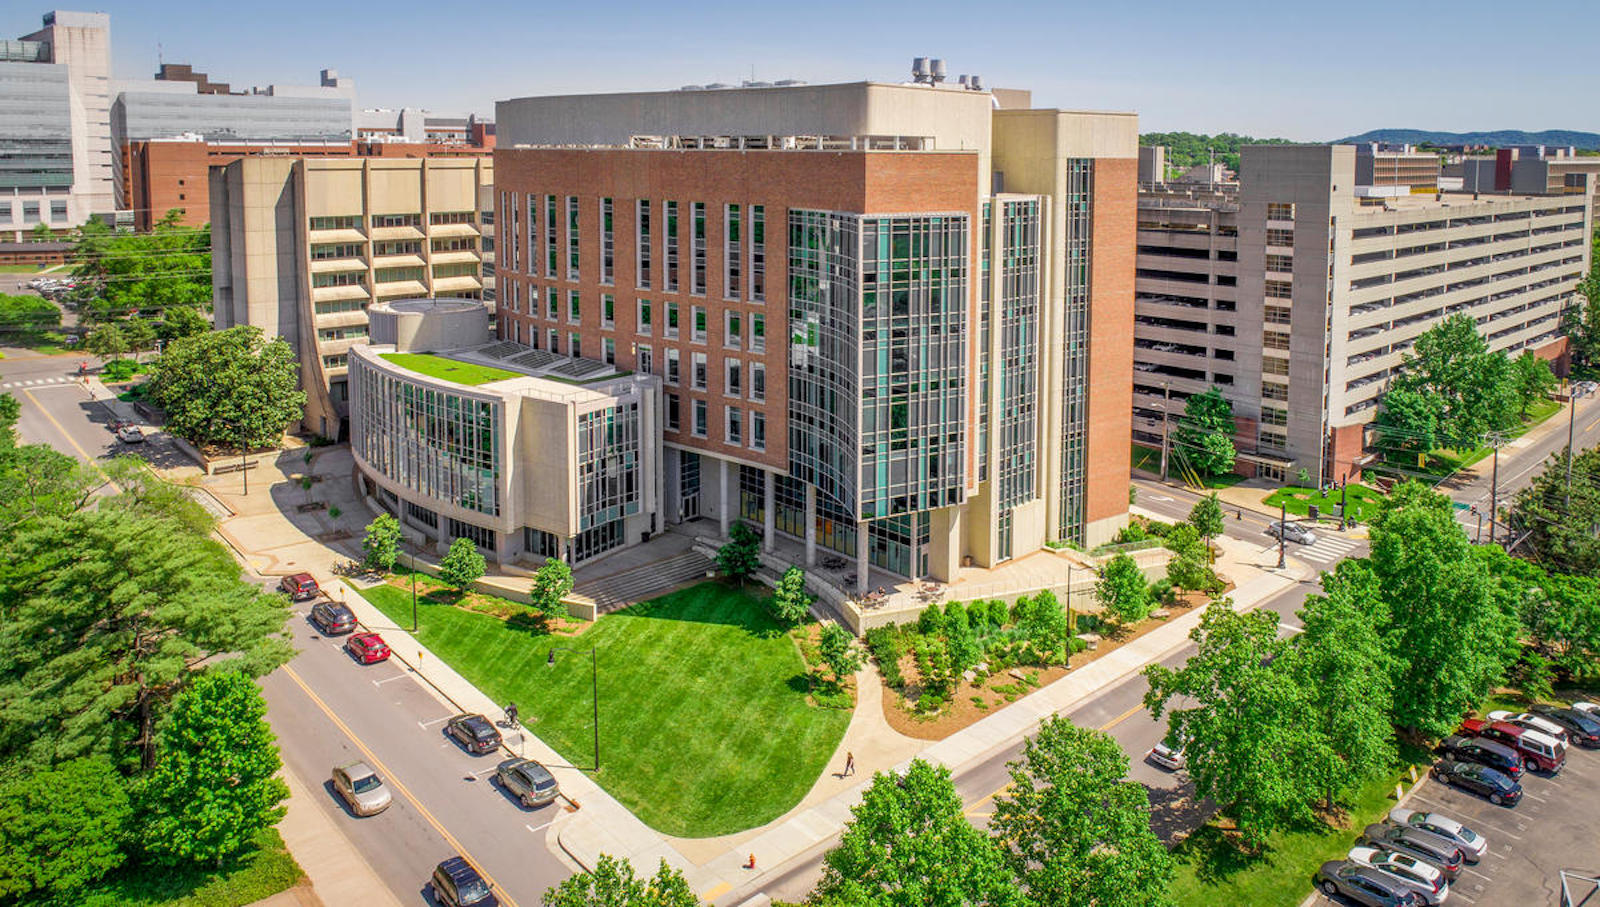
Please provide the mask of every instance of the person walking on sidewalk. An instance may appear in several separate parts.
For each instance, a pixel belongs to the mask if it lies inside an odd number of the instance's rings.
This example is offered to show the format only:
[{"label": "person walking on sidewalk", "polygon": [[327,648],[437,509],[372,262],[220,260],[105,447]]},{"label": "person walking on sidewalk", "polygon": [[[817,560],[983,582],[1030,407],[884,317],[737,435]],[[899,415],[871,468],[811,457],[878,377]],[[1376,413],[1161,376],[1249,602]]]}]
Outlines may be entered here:
[{"label": "person walking on sidewalk", "polygon": [[518,708],[514,702],[509,702],[505,709],[505,713],[508,727],[515,728],[518,724]]},{"label": "person walking on sidewalk", "polygon": [[847,756],[844,771],[841,777],[846,777],[855,774],[855,764],[852,752],[847,751]]}]

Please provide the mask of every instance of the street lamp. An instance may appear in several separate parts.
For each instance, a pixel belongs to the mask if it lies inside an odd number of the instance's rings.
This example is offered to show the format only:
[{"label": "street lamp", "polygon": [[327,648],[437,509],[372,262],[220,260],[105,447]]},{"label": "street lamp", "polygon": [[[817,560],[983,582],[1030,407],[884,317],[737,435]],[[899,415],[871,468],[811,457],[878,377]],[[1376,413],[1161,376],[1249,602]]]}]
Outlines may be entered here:
[{"label": "street lamp", "polygon": [[1569,431],[1566,455],[1565,500],[1565,506],[1570,509],[1570,491],[1571,487],[1575,416],[1578,400],[1586,396],[1586,392],[1575,387],[1569,398]]},{"label": "street lamp", "polygon": [[[591,656],[591,670],[593,705],[594,749],[595,763],[592,771],[598,772],[600,765],[600,733],[599,726],[597,666],[597,653],[595,647],[591,646],[588,651]],[[568,651],[581,651],[581,647],[555,645],[550,649],[546,663],[547,668],[553,668],[557,650]]]},{"label": "street lamp", "polygon": [[418,605],[416,583],[416,576],[417,572],[414,552],[409,552],[408,556],[410,560],[411,587],[412,597],[413,622],[411,631],[414,635],[419,631],[418,612]]}]

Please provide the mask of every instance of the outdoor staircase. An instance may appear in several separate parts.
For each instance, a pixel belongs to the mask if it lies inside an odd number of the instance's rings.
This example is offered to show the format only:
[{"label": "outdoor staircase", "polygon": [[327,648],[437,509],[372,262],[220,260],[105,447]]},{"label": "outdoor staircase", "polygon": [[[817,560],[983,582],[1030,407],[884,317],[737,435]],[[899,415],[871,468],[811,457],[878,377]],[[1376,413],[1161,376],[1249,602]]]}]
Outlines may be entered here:
[{"label": "outdoor staircase", "polygon": [[617,573],[578,583],[574,588],[573,597],[586,599],[595,603],[598,613],[608,613],[657,596],[680,585],[705,577],[707,572],[714,569],[714,562],[700,553],[692,550]]}]

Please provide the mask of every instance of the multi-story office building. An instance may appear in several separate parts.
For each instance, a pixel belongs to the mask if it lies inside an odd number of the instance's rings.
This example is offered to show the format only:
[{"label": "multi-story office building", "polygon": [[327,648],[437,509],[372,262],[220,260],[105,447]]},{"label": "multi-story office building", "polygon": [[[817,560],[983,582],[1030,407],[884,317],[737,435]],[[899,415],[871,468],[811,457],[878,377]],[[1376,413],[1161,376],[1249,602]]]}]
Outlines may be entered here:
[{"label": "multi-story office building", "polygon": [[219,329],[248,323],[289,341],[301,363],[303,388],[308,396],[304,427],[325,436],[342,436],[348,411],[348,349],[368,339],[367,307],[375,302],[423,296],[488,299],[493,293],[492,162],[489,158],[296,158],[250,156],[212,170],[209,186],[213,249],[214,318]]},{"label": "multi-story office building", "polygon": [[780,532],[857,560],[863,585],[869,564],[903,575],[951,579],[962,563],[992,566],[1055,541],[1097,544],[1125,524],[1137,122],[1134,116],[1026,109],[1027,96],[928,83],[869,83],[518,99],[497,105],[500,337],[561,355],[584,355],[663,379],[667,519],[743,518],[764,529],[769,546]]},{"label": "multi-story office building", "polygon": [[1164,413],[1181,414],[1184,399],[1215,385],[1233,404],[1242,467],[1282,479],[1302,468],[1321,482],[1351,477],[1364,462],[1365,435],[1386,385],[1419,335],[1454,313],[1471,314],[1491,349],[1559,359],[1566,349],[1559,322],[1589,264],[1593,211],[1590,193],[1537,195],[1413,192],[1409,185],[1362,186],[1357,178],[1354,146],[1250,146],[1243,150],[1243,183],[1217,186],[1145,186],[1139,202],[1134,381],[1134,439],[1151,447],[1161,444]]},{"label": "multi-story office building", "polygon": [[16,41],[0,41],[0,234],[18,235],[43,223],[57,230],[75,226],[97,213],[110,212],[114,209],[109,114],[111,100],[109,16],[99,13],[56,11],[44,14],[43,28]]},{"label": "multi-story office building", "polygon": [[1364,143],[1356,146],[1356,182],[1363,186],[1402,186],[1413,192],[1426,193],[1437,192],[1441,170],[1441,159],[1437,153],[1419,151],[1410,145],[1391,145],[1380,143]]},{"label": "multi-story office building", "polygon": [[433,538],[441,551],[456,538],[467,538],[499,560],[561,558],[576,564],[650,537],[659,527],[661,438],[659,378],[640,373],[627,374],[596,360],[560,356],[512,342],[490,340],[488,311],[482,302],[458,299],[406,299],[372,304],[369,310],[371,337],[348,348],[352,451],[369,493],[405,523]]}]

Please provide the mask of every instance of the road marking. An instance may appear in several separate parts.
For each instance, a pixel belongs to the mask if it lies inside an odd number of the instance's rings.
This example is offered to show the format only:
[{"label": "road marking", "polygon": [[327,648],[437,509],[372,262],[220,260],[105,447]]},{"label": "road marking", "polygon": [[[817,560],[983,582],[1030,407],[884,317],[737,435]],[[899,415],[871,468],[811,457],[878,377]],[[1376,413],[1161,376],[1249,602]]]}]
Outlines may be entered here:
[{"label": "road marking", "polygon": [[525,826],[531,833],[536,833],[557,821],[553,818],[536,827],[525,824]]},{"label": "road marking", "polygon": [[1595,426],[1600,426],[1600,419],[1596,419],[1585,427],[1584,431],[1587,432],[1591,431],[1597,427]]},{"label": "road marking", "polygon": [[[966,808],[965,812],[969,815],[987,815],[977,811],[990,800],[1009,789],[1010,783],[982,797]],[[1111,719],[1097,730],[1107,732],[1133,715],[1145,709],[1142,703]]]},{"label": "road marking", "polygon": [[481,777],[485,775],[491,774],[497,771],[496,767],[470,773],[475,777]]},{"label": "road marking", "polygon": [[417,721],[417,723],[422,729],[427,730],[430,725],[436,724],[447,721],[454,716],[446,716],[441,718],[431,720],[427,722]]},{"label": "road marking", "polygon": [[1469,867],[1463,867],[1463,871],[1469,873],[1487,881],[1494,881],[1491,877],[1483,873]]},{"label": "road marking", "polygon": [[[1415,799],[1436,807],[1440,811],[1448,813],[1457,809],[1457,807],[1433,799],[1415,795]],[[1522,836],[1506,830],[1497,824],[1489,824],[1488,827],[1495,830],[1499,834],[1518,840],[1523,840]],[[1486,820],[1484,817],[1477,817],[1471,821],[1475,825],[1485,824]],[[1521,831],[1522,826],[1517,826]]]},{"label": "road marking", "polygon": [[285,673],[327,717],[331,722],[353,742],[366,758],[369,764],[388,780],[390,784],[405,797],[425,820],[495,889],[502,903],[516,907],[516,903],[482,866],[469,854],[464,846],[454,837],[365,744],[309,687],[290,666],[285,665],[282,669]]},{"label": "road marking", "polygon": [[707,902],[711,901],[732,889],[732,884],[726,881],[723,881],[709,890],[700,895],[701,900]]},{"label": "road marking", "polygon": [[[34,396],[31,391],[24,390],[23,394],[33,403],[56,429],[65,437],[67,441],[84,459],[92,464],[95,458],[82,448],[53,415]],[[107,485],[120,494],[121,490],[115,483],[107,481]]]},{"label": "road marking", "polygon": [[1548,802],[1546,797],[1534,794],[1531,791],[1523,790],[1526,797],[1536,800],[1542,803],[1544,802]]},{"label": "road marking", "polygon": [[373,680],[372,682],[374,686],[381,686],[381,685],[395,680],[404,679],[410,676],[408,673],[401,673],[382,680]]},{"label": "road marking", "polygon": [[1107,732],[1128,718],[1139,712],[1144,710],[1144,705],[1141,703],[1118,716],[1100,727],[1099,730],[1103,732]]}]

